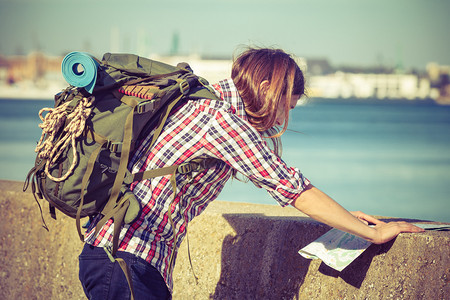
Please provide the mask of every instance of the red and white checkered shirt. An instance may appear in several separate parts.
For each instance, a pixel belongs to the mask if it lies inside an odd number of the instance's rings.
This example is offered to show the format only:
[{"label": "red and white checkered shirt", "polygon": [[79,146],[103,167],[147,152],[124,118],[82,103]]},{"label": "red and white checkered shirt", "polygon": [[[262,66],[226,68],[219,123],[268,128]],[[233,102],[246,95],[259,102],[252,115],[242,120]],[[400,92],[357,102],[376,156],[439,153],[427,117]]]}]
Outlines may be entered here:
[{"label": "red and white checkered shirt", "polygon": [[[271,151],[265,141],[247,120],[242,101],[232,80],[224,80],[213,86],[223,101],[206,99],[189,101],[172,115],[168,119],[162,133],[153,147],[147,149],[153,135],[148,136],[137,149],[130,163],[130,168],[133,173],[182,163],[200,157],[210,157],[219,159],[215,166],[196,175],[190,179],[184,174],[176,174],[177,192],[174,197],[169,175],[133,183],[131,188],[142,206],[142,215],[137,221],[121,228],[119,251],[126,251],[144,259],[160,271],[170,291],[173,287],[172,276],[169,271],[169,260],[174,247],[174,238],[173,229],[169,221],[168,210],[171,204],[172,217],[178,237],[176,250],[186,234],[187,224],[196,216],[203,212],[209,203],[217,197],[232,174],[233,169],[245,176],[258,187],[266,189],[273,198],[282,206],[286,206],[300,195],[310,182],[295,168],[290,168]],[[111,243],[113,230],[111,219],[103,228],[97,237],[92,236],[95,220],[87,234],[87,243],[97,246],[104,246]]]}]

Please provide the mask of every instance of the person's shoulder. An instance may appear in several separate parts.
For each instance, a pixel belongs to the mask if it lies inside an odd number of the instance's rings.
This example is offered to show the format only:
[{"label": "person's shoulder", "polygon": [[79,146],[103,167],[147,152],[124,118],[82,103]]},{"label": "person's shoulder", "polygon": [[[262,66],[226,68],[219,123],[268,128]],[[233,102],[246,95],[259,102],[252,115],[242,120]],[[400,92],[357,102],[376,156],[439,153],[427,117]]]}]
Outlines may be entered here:
[{"label": "person's shoulder", "polygon": [[193,105],[198,107],[202,110],[207,111],[211,113],[219,112],[219,111],[223,113],[229,113],[234,114],[236,110],[235,109],[229,102],[223,100],[215,99],[210,99],[204,98],[206,99],[192,100],[190,101],[192,106]]}]

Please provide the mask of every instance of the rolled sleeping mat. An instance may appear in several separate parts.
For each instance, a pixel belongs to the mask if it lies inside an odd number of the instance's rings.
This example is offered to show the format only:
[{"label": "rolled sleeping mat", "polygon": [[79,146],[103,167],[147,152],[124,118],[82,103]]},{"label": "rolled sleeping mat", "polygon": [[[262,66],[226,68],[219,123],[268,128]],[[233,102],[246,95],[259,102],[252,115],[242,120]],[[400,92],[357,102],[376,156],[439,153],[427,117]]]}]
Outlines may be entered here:
[{"label": "rolled sleeping mat", "polygon": [[73,86],[85,88],[86,91],[92,94],[96,82],[99,63],[94,57],[87,53],[74,51],[70,53],[65,56],[62,62],[62,72],[63,76],[67,83]]}]

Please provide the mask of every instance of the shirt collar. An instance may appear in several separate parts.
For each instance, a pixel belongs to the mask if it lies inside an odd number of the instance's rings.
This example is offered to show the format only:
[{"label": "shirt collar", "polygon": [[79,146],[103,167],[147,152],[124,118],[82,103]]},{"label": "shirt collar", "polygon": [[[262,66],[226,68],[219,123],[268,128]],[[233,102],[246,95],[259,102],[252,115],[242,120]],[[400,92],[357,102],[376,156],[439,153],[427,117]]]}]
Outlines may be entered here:
[{"label": "shirt collar", "polygon": [[235,85],[232,79],[227,79],[220,81],[212,86],[219,92],[221,98],[225,101],[231,104],[236,115],[244,120],[248,120],[244,107],[243,101],[239,94]]}]

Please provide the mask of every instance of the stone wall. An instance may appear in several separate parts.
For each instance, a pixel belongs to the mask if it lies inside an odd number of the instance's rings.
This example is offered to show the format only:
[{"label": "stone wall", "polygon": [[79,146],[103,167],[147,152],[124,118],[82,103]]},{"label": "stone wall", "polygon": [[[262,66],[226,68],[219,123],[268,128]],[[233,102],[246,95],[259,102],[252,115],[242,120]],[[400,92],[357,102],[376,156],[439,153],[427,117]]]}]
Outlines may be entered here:
[{"label": "stone wall", "polygon": [[[292,208],[281,208],[277,206],[230,203],[214,201],[202,215],[193,220],[189,228],[189,245],[193,271],[190,267],[186,240],[180,248],[174,274],[174,299],[450,299],[450,233],[445,231],[414,234],[402,234],[393,241],[383,245],[372,245],[348,267],[341,272],[335,271],[319,261],[305,259],[296,252],[326,232],[330,228],[302,215]],[[78,280],[78,257],[82,244],[78,237],[74,220],[59,214],[56,221],[48,217],[47,206],[43,205],[44,216],[50,231],[43,229],[38,207],[31,193],[23,193],[20,182],[0,181],[0,299],[86,299]],[[198,276],[197,284],[193,272]]]}]

